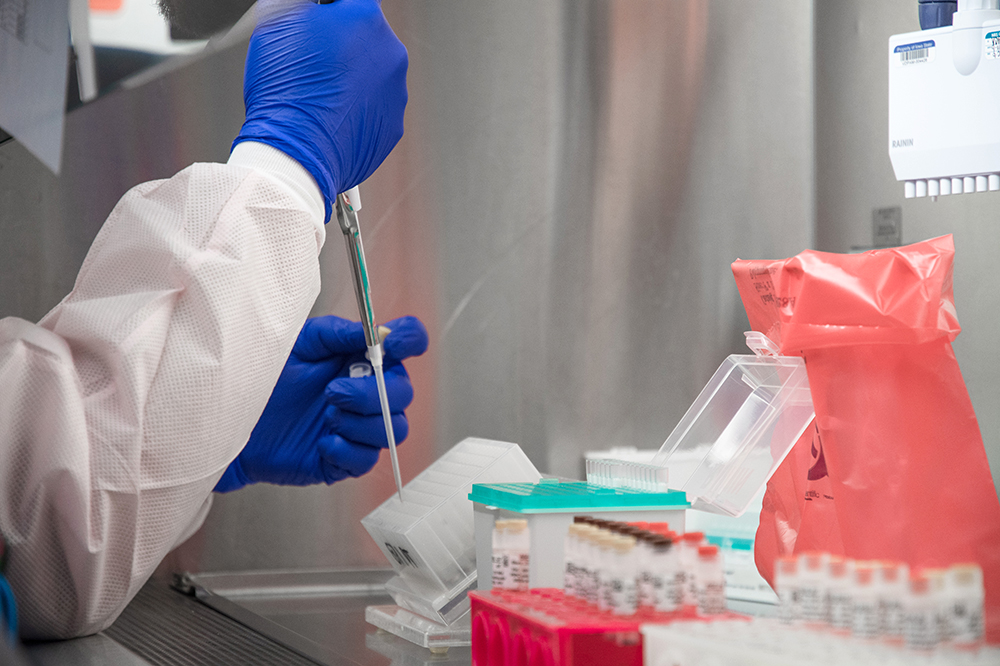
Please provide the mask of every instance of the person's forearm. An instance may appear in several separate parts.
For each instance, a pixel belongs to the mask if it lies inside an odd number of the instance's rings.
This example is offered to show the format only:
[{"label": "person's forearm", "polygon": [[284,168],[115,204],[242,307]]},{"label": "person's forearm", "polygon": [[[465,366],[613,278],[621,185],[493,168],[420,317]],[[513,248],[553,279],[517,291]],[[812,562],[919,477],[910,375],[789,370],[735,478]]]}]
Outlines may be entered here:
[{"label": "person's forearm", "polygon": [[322,200],[306,171],[269,147],[236,153],[231,165],[197,164],[168,180],[139,185],[123,197],[93,244],[72,293],[36,326],[15,318],[0,321],[0,383],[8,394],[0,407],[0,528],[10,547],[8,573],[21,607],[24,637],[47,638],[75,636],[99,631],[114,619],[164,556],[201,516],[216,481],[246,441],[319,290],[318,252],[324,240]]}]

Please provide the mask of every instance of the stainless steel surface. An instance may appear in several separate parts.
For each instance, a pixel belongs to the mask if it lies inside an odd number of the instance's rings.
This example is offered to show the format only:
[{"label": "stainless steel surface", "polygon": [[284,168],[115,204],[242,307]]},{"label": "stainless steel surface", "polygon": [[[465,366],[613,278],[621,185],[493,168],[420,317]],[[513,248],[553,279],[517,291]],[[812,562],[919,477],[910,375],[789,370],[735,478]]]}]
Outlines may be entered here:
[{"label": "stainless steel surface", "polygon": [[33,666],[151,666],[148,662],[103,634],[99,634],[72,640],[34,644],[25,648],[25,652]]},{"label": "stainless steel surface", "polygon": [[384,376],[380,332],[376,322],[371,295],[369,273],[365,256],[357,211],[360,207],[358,190],[357,186],[348,193],[339,193],[335,200],[336,216],[344,236],[359,313],[377,384],[378,395],[386,434],[394,481],[400,502],[403,502],[403,488],[394,432]]},{"label": "stainless steel surface", "polygon": [[817,250],[848,252],[852,246],[870,245],[873,210],[898,206],[902,210],[903,243],[954,233],[956,249],[954,284],[956,309],[963,329],[953,346],[979,422],[995,483],[1000,481],[1000,363],[996,340],[1000,309],[1000,194],[993,192],[945,196],[934,202],[928,199],[904,199],[902,182],[896,182],[888,155],[888,104],[887,39],[891,35],[920,29],[914,2],[907,0],[866,1],[848,0],[834,3],[816,3],[816,96]]},{"label": "stainless steel surface", "polygon": [[267,572],[236,574],[210,574],[192,577],[189,582],[196,587],[198,598],[204,603],[264,635],[323,664],[391,664],[395,665],[432,663],[467,664],[471,662],[470,648],[449,648],[446,655],[435,655],[429,650],[378,630],[364,621],[364,611],[367,606],[391,603],[391,598],[385,593],[384,584],[392,574],[391,570],[356,570],[352,571]]}]

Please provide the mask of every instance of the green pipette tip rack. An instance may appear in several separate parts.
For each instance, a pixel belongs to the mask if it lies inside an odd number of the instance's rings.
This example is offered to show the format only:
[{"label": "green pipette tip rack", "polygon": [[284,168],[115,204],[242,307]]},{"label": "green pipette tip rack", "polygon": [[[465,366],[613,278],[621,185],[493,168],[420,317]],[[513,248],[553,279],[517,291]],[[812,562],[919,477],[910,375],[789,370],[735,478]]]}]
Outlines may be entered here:
[{"label": "green pipette tip rack", "polygon": [[519,513],[560,513],[577,511],[657,510],[685,509],[690,506],[683,491],[652,492],[627,488],[612,488],[583,482],[557,479],[543,479],[537,483],[522,482],[518,483],[474,484],[468,497],[471,501],[485,505]]}]

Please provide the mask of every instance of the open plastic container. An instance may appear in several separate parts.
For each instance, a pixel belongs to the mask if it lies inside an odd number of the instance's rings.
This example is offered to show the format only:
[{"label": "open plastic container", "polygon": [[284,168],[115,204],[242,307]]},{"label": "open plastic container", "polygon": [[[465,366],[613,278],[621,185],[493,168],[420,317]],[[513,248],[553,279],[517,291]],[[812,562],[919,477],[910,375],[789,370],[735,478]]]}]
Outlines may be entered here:
[{"label": "open plastic container", "polygon": [[466,593],[476,585],[476,560],[473,507],[468,495],[474,483],[521,481],[532,482],[540,479],[539,473],[517,444],[468,437],[456,445],[406,485],[403,491],[405,502],[401,503],[395,493],[361,521],[397,573],[386,585],[386,589],[399,606],[447,626],[469,611],[469,603]]},{"label": "open plastic container", "polygon": [[[723,363],[671,433],[648,466],[608,459],[587,461],[587,482],[618,487],[649,488],[652,479],[665,478],[668,469],[670,487],[685,491],[694,509],[736,517],[743,513],[815,417],[804,361],[800,358],[777,355],[777,346],[761,333],[747,332],[747,343],[755,355],[730,355]],[[699,461],[694,467],[687,463],[681,475],[670,469],[673,455],[681,455],[689,461],[693,457]]]}]

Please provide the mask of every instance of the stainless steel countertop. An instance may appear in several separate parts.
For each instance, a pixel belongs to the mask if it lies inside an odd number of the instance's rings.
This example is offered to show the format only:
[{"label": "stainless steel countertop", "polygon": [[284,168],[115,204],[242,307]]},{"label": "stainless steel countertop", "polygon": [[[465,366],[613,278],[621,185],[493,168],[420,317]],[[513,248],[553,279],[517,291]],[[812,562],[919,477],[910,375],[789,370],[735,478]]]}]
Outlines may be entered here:
[{"label": "stainless steel countertop", "polygon": [[320,663],[329,666],[467,666],[472,663],[470,648],[451,648],[446,655],[434,655],[428,650],[381,631],[364,621],[365,607],[393,602],[383,589],[391,570],[340,570],[221,574],[208,574],[185,578],[186,596],[162,580],[150,580],[111,628],[94,636],[65,641],[28,645],[23,651],[32,666],[155,666],[204,664],[252,666]]},{"label": "stainless steel countertop", "polygon": [[365,622],[364,615],[366,606],[394,603],[383,587],[392,574],[392,570],[339,570],[335,571],[304,571],[227,574],[207,574],[190,577],[188,583],[201,602],[249,626],[267,636],[322,664],[382,664],[395,666],[454,665],[468,666],[471,662],[471,648],[450,648],[446,654],[432,654],[429,650],[379,630]]}]

